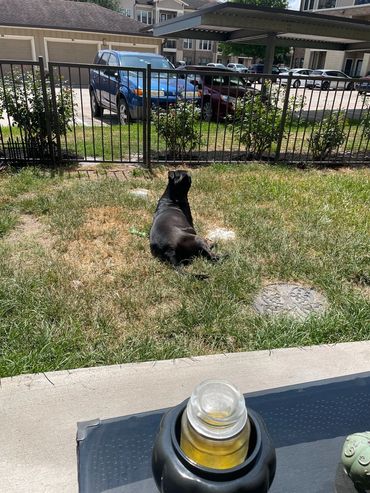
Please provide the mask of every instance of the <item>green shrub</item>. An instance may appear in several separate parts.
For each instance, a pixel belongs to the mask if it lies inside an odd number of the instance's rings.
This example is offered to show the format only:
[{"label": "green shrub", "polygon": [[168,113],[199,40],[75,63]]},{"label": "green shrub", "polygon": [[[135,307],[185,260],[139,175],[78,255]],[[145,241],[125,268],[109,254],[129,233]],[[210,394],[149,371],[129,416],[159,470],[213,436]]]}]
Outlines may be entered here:
[{"label": "green shrub", "polygon": [[330,116],[325,118],[320,122],[315,123],[315,124],[310,137],[308,140],[310,149],[312,154],[313,160],[318,161],[323,161],[329,158],[333,151],[341,145],[345,140],[346,133],[344,132],[345,120],[343,113],[339,112],[340,113],[331,113]]},{"label": "green shrub", "polygon": [[367,113],[365,117],[361,120],[361,124],[363,128],[363,135],[368,141],[370,138],[370,113]]},{"label": "green shrub", "polygon": [[47,108],[45,104],[40,71],[36,69],[32,71],[15,71],[11,74],[6,74],[4,78],[4,84],[0,86],[0,113],[5,112],[11,120],[13,125],[20,129],[23,140],[29,145],[38,150],[44,155],[48,153],[48,136],[47,117],[49,117],[49,125],[53,142],[56,143],[58,132],[62,137],[71,129],[70,124],[73,118],[74,108],[70,87],[63,86],[61,91],[56,94],[56,108],[53,108],[50,80],[45,78],[46,90]]},{"label": "green shrub", "polygon": [[270,148],[271,144],[278,141],[282,114],[281,108],[274,107],[270,104],[266,102],[263,94],[257,94],[249,97],[248,92],[245,98],[237,100],[235,108],[235,115],[233,118],[233,123],[235,127],[235,135],[241,143],[245,145],[246,151],[258,159],[262,156],[263,152]]},{"label": "green shrub", "polygon": [[[235,108],[235,116],[231,116],[232,123],[235,127],[234,134],[245,147],[247,152],[251,154],[257,159],[261,158],[264,152],[268,150],[272,144],[278,142],[281,129],[283,114],[283,107],[286,95],[286,90],[281,87],[277,89],[270,84],[266,83],[261,93],[256,93],[246,92],[244,98],[239,98],[236,103]],[[296,117],[297,112],[300,112],[305,103],[305,97],[299,97],[291,96],[288,101],[286,117],[285,121],[291,124]],[[285,136],[283,131],[282,139]]]},{"label": "green shrub", "polygon": [[180,157],[195,149],[201,142],[201,138],[200,131],[197,125],[200,118],[200,109],[195,107],[193,103],[184,101],[165,109],[161,109],[157,112],[153,112],[153,122],[160,137],[164,139],[167,151],[174,157]]}]

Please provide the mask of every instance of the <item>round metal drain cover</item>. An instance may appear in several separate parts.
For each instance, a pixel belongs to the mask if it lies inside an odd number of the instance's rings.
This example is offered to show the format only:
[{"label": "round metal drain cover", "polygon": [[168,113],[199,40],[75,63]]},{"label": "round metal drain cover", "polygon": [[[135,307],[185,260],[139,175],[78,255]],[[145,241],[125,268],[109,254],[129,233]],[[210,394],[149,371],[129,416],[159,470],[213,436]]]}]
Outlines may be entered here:
[{"label": "round metal drain cover", "polygon": [[313,289],[302,286],[298,284],[280,283],[268,285],[260,292],[253,305],[256,311],[261,314],[272,315],[287,315],[302,320],[313,314],[321,314],[327,309],[328,303],[325,297]]}]

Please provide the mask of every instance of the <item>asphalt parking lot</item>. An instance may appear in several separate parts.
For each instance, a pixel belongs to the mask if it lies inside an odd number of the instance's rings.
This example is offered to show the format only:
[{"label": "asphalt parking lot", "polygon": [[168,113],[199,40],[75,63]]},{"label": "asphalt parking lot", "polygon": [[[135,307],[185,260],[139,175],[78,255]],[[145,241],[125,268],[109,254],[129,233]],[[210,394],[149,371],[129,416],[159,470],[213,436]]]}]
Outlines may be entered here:
[{"label": "asphalt parking lot", "polygon": [[[341,109],[345,111],[347,117],[350,118],[357,116],[367,108],[364,98],[356,90],[350,91],[336,90],[322,91],[318,89],[299,88],[297,89],[291,88],[290,94],[293,98],[297,98],[301,96],[305,97],[305,102],[302,113],[302,120],[306,119],[309,110],[308,120],[319,120],[322,116],[323,110],[332,111]],[[76,124],[82,124],[83,120],[85,125],[91,126],[93,121],[90,104],[89,89],[74,89],[74,100],[76,104]],[[103,120],[103,125],[118,124],[118,119],[113,112],[111,116],[108,109],[105,112],[106,116]],[[101,119],[94,119],[94,123],[101,124]],[[261,88],[261,85],[256,85],[257,90]]]},{"label": "asphalt parking lot", "polygon": [[[302,110],[301,121],[307,121],[321,120],[324,110],[327,112],[343,109],[347,118],[354,118],[359,116],[362,112],[367,111],[367,103],[366,98],[370,104],[370,97],[365,98],[359,94],[356,90],[351,91],[335,90],[324,91],[317,89],[300,88],[296,89],[292,87],[290,91],[291,98],[305,97],[305,103]],[[89,126],[96,125],[114,125],[119,123],[117,115],[113,112],[106,110],[104,118],[93,118],[91,108],[89,90],[88,88],[73,88],[73,99],[75,106],[75,115],[74,124]],[[4,114],[0,121],[0,126],[9,126],[9,121]],[[256,84],[256,89],[261,89],[261,84]]]}]

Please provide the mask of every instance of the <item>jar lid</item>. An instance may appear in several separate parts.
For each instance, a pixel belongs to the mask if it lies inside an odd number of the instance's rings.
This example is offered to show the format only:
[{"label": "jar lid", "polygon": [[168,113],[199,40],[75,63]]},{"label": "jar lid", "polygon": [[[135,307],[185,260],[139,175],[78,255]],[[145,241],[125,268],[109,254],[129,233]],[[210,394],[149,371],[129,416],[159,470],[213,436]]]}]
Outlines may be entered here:
[{"label": "jar lid", "polygon": [[247,421],[247,411],[244,398],[241,392],[234,386],[228,382],[220,380],[206,380],[198,385],[194,390],[188,402],[186,410],[188,419],[195,431],[208,438],[222,440],[230,438],[238,434],[244,427]]}]

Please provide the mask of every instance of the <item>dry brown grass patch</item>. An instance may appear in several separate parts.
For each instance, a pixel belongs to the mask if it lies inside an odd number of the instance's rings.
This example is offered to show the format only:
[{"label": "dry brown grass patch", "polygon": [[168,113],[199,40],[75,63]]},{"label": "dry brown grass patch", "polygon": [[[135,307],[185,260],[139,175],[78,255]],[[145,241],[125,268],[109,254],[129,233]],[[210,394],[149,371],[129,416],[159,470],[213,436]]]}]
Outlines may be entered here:
[{"label": "dry brown grass patch", "polygon": [[10,245],[15,246],[30,241],[34,241],[45,248],[51,248],[54,242],[53,238],[47,226],[39,221],[35,216],[28,214],[24,214],[20,216],[18,225],[5,237],[5,241]]},{"label": "dry brown grass patch", "polygon": [[[63,259],[73,267],[79,279],[84,283],[94,282],[98,277],[108,283],[114,280],[116,273],[135,269],[137,276],[143,254],[142,250],[136,247],[137,238],[130,233],[131,224],[123,208],[110,206],[111,207],[92,208],[87,211],[86,220],[77,232],[77,238],[69,242]],[[149,215],[146,211],[141,211],[141,219]],[[141,241],[148,241],[144,237]]]}]

